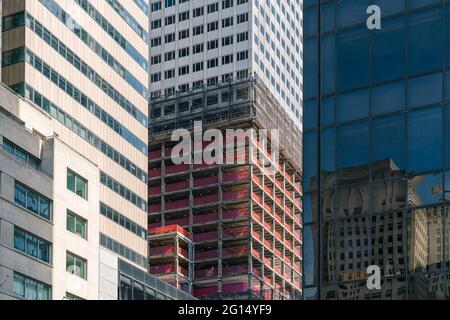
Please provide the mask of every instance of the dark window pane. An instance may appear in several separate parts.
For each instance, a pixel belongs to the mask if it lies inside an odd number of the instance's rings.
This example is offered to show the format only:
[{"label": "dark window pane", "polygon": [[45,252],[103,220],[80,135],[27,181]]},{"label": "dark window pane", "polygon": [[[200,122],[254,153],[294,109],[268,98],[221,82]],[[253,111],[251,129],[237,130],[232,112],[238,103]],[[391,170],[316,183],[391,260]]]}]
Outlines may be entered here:
[{"label": "dark window pane", "polygon": [[410,113],[408,116],[408,136],[407,140],[408,146],[408,155],[407,159],[409,172],[419,172],[428,170],[441,168],[442,164],[442,123],[441,108],[434,108],[426,110],[422,110]]}]

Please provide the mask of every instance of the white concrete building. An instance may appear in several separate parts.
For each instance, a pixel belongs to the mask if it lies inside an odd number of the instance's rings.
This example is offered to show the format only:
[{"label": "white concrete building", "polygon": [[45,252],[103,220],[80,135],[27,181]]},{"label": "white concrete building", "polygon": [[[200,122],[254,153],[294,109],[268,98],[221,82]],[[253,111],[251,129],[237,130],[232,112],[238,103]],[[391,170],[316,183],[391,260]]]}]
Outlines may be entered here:
[{"label": "white concrete building", "polygon": [[302,43],[302,0],[296,0],[183,0],[151,0],[150,13],[150,97],[169,96],[179,91],[186,91],[205,86],[211,86],[236,78],[245,78],[255,75],[263,80],[268,89],[285,108],[300,128],[302,120],[302,66],[303,62]]}]

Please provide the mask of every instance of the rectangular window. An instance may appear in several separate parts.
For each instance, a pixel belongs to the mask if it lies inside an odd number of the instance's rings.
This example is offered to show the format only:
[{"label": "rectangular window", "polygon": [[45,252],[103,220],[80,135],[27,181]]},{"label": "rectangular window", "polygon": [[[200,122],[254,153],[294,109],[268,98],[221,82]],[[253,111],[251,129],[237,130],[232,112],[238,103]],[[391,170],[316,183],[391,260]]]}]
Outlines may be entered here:
[{"label": "rectangular window", "polygon": [[47,263],[50,263],[51,257],[51,244],[47,241],[36,236],[21,229],[17,227],[14,227],[14,248],[31,256]]},{"label": "rectangular window", "polygon": [[15,191],[14,193],[15,203],[20,206],[29,210],[43,218],[51,222],[52,216],[52,202],[48,199],[20,183],[15,182]]},{"label": "rectangular window", "polygon": [[87,180],[78,175],[69,169],[67,172],[67,189],[75,193],[79,196],[85,199],[87,199],[88,191],[88,184]]},{"label": "rectangular window", "polygon": [[46,284],[23,275],[18,273],[14,272],[13,283],[13,292],[14,294],[23,298],[27,300],[51,300],[51,287]]},{"label": "rectangular window", "polygon": [[202,16],[204,13],[204,8],[202,7],[200,7],[193,10],[193,17],[195,17]]},{"label": "rectangular window", "polygon": [[193,54],[195,54],[200,53],[204,51],[204,47],[203,43],[195,45],[193,47]]},{"label": "rectangular window", "polygon": [[66,271],[74,275],[86,280],[87,278],[87,260],[76,255],[68,251],[66,253]]},{"label": "rectangular window", "polygon": [[216,21],[214,22],[208,23],[207,27],[207,31],[210,32],[218,29],[218,21]]},{"label": "rectangular window", "polygon": [[67,211],[66,225],[66,229],[71,232],[79,236],[84,239],[87,239],[87,220],[77,215],[70,211]]},{"label": "rectangular window", "polygon": [[207,11],[208,15],[210,13],[217,12],[219,7],[219,5],[217,1],[216,3],[210,4],[207,6]]}]

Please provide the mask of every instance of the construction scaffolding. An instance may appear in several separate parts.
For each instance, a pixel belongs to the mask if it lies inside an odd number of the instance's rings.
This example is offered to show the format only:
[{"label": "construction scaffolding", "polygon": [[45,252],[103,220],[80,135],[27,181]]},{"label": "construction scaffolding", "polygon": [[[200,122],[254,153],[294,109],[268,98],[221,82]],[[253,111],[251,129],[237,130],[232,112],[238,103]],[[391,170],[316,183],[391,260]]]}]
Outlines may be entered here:
[{"label": "construction scaffolding", "polygon": [[[150,272],[157,275],[199,298],[210,299],[300,299],[302,295],[302,252],[301,163],[300,148],[301,134],[287,114],[255,77],[219,85],[216,87],[156,100],[151,103],[151,120],[149,162],[149,260]],[[280,158],[278,163],[271,163],[270,148],[266,148],[255,136],[246,142],[244,155],[247,161],[243,164],[173,164],[170,154],[175,143],[170,140],[171,132],[176,128],[192,129],[194,121],[202,121],[206,129],[210,127],[226,129],[231,128],[280,128]],[[268,163],[277,168],[274,175],[268,168]],[[235,157],[242,156],[235,150]]]}]

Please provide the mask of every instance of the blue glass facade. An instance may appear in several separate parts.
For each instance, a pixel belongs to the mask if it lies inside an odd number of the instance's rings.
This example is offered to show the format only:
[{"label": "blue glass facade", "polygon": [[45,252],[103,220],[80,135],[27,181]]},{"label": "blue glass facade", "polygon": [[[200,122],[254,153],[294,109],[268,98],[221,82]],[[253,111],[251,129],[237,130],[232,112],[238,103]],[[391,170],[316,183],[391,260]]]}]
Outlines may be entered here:
[{"label": "blue glass facade", "polygon": [[[304,0],[304,270],[305,274],[304,295],[307,299],[450,299],[450,4],[449,0]],[[365,12],[372,3],[381,7],[382,21],[381,30],[369,30],[366,24],[369,15]],[[367,286],[367,268],[373,264],[381,268],[381,290],[369,290]]]}]

